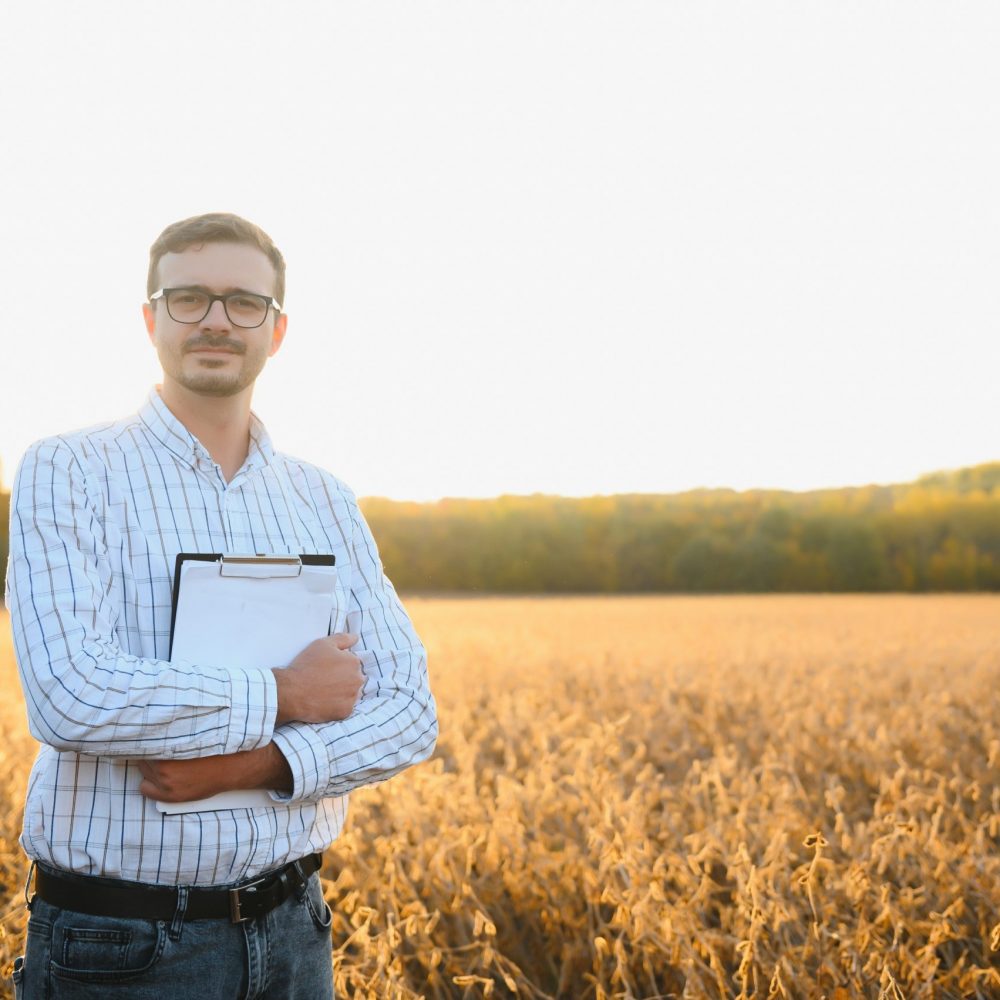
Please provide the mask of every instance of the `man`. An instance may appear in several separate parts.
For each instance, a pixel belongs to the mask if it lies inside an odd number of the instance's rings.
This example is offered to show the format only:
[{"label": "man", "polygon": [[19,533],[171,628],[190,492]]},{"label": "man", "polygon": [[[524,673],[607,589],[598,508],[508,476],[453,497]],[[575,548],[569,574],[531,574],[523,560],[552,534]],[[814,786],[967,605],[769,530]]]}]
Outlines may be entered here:
[{"label": "man", "polygon": [[[348,486],[316,467],[276,451],[250,404],[255,378],[285,340],[284,258],[264,232],[237,216],[213,213],[170,225],[152,245],[144,323],[163,368],[163,380],[136,415],[108,425],[43,440],[28,448],[13,491],[7,600],[32,734],[43,744],[30,776],[21,844],[35,864],[26,953],[14,974],[22,998],[276,998],[304,1000],[332,997],[330,918],[316,874],[321,851],[339,834],[351,789],[387,778],[432,753],[437,733],[435,706],[428,687],[425,652],[380,563],[374,541]],[[168,662],[173,561],[179,551],[334,554],[339,595],[329,636],[313,643],[282,669],[225,669],[210,663]],[[163,814],[156,801],[185,802],[229,789],[267,788],[272,807]]]}]

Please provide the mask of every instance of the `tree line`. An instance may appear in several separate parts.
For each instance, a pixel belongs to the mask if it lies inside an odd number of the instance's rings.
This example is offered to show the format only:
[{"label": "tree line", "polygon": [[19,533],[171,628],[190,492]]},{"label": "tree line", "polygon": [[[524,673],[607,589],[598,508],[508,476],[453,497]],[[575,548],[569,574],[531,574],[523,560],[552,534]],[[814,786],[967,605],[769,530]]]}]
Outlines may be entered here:
[{"label": "tree line", "polygon": [[[552,593],[660,593],[920,591],[1000,591],[1000,462],[925,476],[910,484],[803,491],[710,489],[663,495],[645,494],[568,498],[547,495],[505,496],[489,500],[447,499],[431,503],[402,502],[376,498],[362,500],[362,507],[376,537],[387,573],[399,590],[409,592]],[[9,496],[0,492],[0,566],[6,567]]]},{"label": "tree line", "polygon": [[822,490],[808,492],[705,490],[666,495],[622,495],[573,499],[540,495],[414,504],[371,498],[362,504],[380,547],[386,571],[400,590],[541,593],[951,591],[1000,590],[1000,462],[925,476],[911,484]]}]

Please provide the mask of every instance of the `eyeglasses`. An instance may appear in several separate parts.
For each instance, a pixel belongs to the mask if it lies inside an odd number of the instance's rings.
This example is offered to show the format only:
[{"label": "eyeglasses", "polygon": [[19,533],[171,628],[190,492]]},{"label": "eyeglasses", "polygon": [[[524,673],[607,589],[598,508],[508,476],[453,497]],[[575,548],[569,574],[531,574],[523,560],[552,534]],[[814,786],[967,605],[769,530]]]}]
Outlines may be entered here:
[{"label": "eyeglasses", "polygon": [[272,297],[241,291],[218,296],[197,287],[176,288],[162,288],[148,297],[151,303],[161,298],[165,301],[168,314],[175,322],[189,324],[201,322],[207,315],[215,301],[221,301],[228,319],[234,326],[245,329],[251,329],[261,326],[272,306],[280,314],[282,306]]}]

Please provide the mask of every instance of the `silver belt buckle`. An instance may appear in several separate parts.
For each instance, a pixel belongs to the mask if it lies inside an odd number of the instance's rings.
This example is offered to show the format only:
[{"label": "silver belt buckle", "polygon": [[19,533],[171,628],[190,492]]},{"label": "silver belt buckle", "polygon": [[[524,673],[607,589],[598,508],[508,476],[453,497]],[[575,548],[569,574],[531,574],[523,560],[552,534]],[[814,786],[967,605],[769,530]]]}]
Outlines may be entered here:
[{"label": "silver belt buckle", "polygon": [[265,876],[245,885],[237,888],[233,888],[229,890],[229,895],[231,922],[235,924],[245,922],[251,918],[248,916],[242,916],[241,909],[240,893],[245,891],[251,893],[256,892],[257,887],[267,880]]}]

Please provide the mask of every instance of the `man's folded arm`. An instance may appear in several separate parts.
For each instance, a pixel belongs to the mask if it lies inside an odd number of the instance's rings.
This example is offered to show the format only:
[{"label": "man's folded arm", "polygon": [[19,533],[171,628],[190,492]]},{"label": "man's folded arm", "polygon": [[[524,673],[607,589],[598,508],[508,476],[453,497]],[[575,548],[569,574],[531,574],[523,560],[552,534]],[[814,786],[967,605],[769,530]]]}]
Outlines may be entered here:
[{"label": "man's folded arm", "polygon": [[360,786],[384,780],[431,755],[438,735],[436,706],[429,688],[426,653],[390,581],[385,577],[375,542],[352,494],[349,498],[353,519],[350,601],[346,629],[360,638],[350,650],[360,658],[365,679],[357,704],[349,718],[323,724],[293,722],[277,727],[273,740],[289,764],[294,787],[290,795],[271,792],[276,801],[306,801],[344,794]]},{"label": "man's folded arm", "polygon": [[31,732],[35,738],[60,750],[133,757],[181,758],[233,753],[266,745],[272,737],[277,710],[277,691],[272,671],[264,669],[224,669],[206,665],[138,657],[122,651],[114,632],[122,612],[114,584],[104,525],[98,515],[98,497],[90,494],[82,465],[67,442],[55,437],[32,445],[21,462],[12,494],[7,599]]}]

